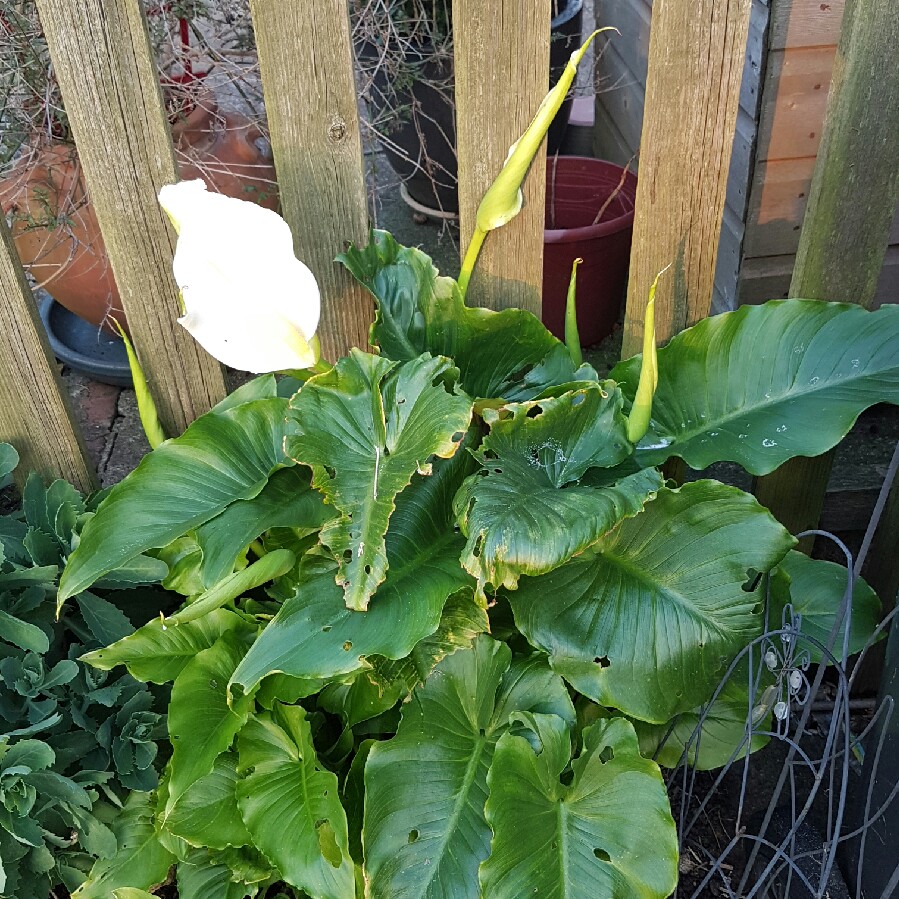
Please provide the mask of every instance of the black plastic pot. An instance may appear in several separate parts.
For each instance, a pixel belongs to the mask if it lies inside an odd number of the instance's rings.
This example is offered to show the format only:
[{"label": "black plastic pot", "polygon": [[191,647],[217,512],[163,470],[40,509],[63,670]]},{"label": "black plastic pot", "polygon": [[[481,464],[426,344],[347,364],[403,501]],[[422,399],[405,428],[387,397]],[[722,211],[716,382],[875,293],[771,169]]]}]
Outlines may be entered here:
[{"label": "black plastic pot", "polygon": [[[458,213],[454,79],[451,59],[436,56],[430,44],[408,49],[404,57],[404,68],[421,75],[406,85],[391,83],[383,67],[376,66],[368,100],[373,121],[382,137],[381,143],[390,164],[402,179],[412,200],[424,207],[450,213]],[[552,36],[550,47],[550,85],[555,84],[573,52],[581,43],[583,0],[559,0],[560,11],[551,22]],[[548,133],[548,153],[553,154],[558,151],[564,138],[572,101],[569,97],[559,112]],[[371,65],[379,58],[379,48],[368,42],[357,49],[361,58]]]}]

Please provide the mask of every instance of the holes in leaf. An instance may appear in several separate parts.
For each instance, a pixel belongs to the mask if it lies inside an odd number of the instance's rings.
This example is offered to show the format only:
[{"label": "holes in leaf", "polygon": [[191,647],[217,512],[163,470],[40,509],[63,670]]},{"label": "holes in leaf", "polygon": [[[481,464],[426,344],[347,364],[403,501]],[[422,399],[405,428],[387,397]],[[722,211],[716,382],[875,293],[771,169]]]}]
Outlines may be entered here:
[{"label": "holes in leaf", "polygon": [[368,564],[364,566],[364,571],[366,575],[370,575],[372,570],[370,564],[369,566]]},{"label": "holes in leaf", "polygon": [[416,842],[419,838],[419,832],[417,829],[413,829],[409,832],[407,840],[408,844],[412,844]]},{"label": "holes in leaf", "polygon": [[396,405],[401,405],[405,404],[407,398],[403,397],[398,397],[396,401]]},{"label": "holes in leaf", "polygon": [[526,418],[535,418],[542,414],[544,410],[540,404],[536,404],[529,408],[526,414]]},{"label": "holes in leaf", "polygon": [[331,625],[327,625],[322,627],[322,632],[326,633],[332,630],[332,626]]},{"label": "holes in leaf", "polygon": [[574,776],[574,772],[572,768],[568,768],[560,774],[559,779],[560,783],[565,786],[570,786],[573,781]]},{"label": "holes in leaf", "polygon": [[478,538],[472,550],[472,553],[475,558],[479,558],[480,557],[484,540],[483,535]]},{"label": "holes in leaf", "polygon": [[606,862],[611,862],[611,858],[609,854],[604,850],[600,848],[594,848],[593,852],[595,857],[600,860]]},{"label": "holes in leaf", "polygon": [[610,659],[606,656],[600,657],[594,657],[594,663],[598,664],[602,669],[610,668],[611,663]]},{"label": "holes in leaf", "polygon": [[497,459],[498,457],[497,453],[490,449],[486,449],[483,454],[483,458],[487,461],[491,461]]},{"label": "holes in leaf", "polygon": [[485,737],[486,736],[486,732],[484,728],[480,728],[479,730],[479,734],[481,737]]},{"label": "holes in leaf", "polygon": [[742,585],[742,591],[749,593],[754,592],[758,587],[762,578],[762,573],[755,569],[749,568],[746,573],[747,575],[747,580]]},{"label": "holes in leaf", "polygon": [[351,641],[346,641],[343,645],[343,650],[348,652],[351,650],[353,645]]},{"label": "holes in leaf", "polygon": [[343,556],[344,561],[348,563],[352,561],[353,556],[353,552],[351,548],[349,548],[344,551]]},{"label": "holes in leaf", "polygon": [[580,405],[584,402],[585,398],[585,394],[581,393],[577,393],[573,398],[572,402],[572,406],[575,407]]},{"label": "holes in leaf", "polygon": [[600,752],[598,757],[603,764],[604,764],[614,759],[614,749],[610,746],[605,746]]},{"label": "holes in leaf", "polygon": [[452,438],[452,442],[459,443],[463,438],[465,433],[458,431],[453,434]]},{"label": "holes in leaf", "polygon": [[336,475],[336,469],[330,466],[325,465],[324,468],[327,474],[330,479],[334,479]]},{"label": "holes in leaf", "polygon": [[493,468],[493,473],[498,474],[498,475],[503,473],[503,469],[498,467],[494,467],[496,468]]}]

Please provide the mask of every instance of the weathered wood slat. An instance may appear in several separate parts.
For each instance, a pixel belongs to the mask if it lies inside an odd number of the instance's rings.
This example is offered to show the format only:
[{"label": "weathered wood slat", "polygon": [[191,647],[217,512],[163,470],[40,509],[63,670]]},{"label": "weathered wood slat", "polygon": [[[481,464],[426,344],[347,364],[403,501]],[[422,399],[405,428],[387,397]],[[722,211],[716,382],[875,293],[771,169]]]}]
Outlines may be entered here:
[{"label": "weathered wood slat", "polygon": [[38,0],[37,6],[96,213],[133,338],[166,432],[176,434],[226,394],[221,367],[175,322],[179,314],[178,290],[171,272],[175,235],[156,199],[159,188],[178,179],[156,71],[139,0]]},{"label": "weathered wood slat", "polygon": [[21,463],[16,472],[17,478],[23,479],[30,470],[35,470],[46,479],[66,478],[84,492],[96,489],[97,481],[56,370],[56,365],[5,221],[0,216],[0,441],[12,443],[20,455]]},{"label": "weathered wood slat", "polygon": [[657,294],[657,332],[661,342],[708,314],[712,298],[717,252],[747,44],[751,0],[658,0],[654,3],[634,233],[624,337],[623,356],[640,351],[644,313],[650,285],[658,272],[673,263]]},{"label": "weathered wood slat", "polygon": [[[828,109],[790,289],[791,296],[815,299],[852,301],[869,308],[873,304],[899,194],[899,71],[892,53],[899,42],[899,21],[893,0],[848,0],[843,36],[838,51]],[[792,531],[813,527],[818,522],[832,462],[832,453],[813,459],[796,459],[756,483],[756,496]]]},{"label": "weathered wood slat", "polygon": [[839,40],[842,20],[845,7],[845,0],[777,0],[771,3],[771,14],[769,36],[769,50],[780,50],[790,47],[817,47],[836,44]]},{"label": "weathered wood slat", "polygon": [[[548,88],[551,1],[545,0],[453,0],[456,99],[461,238],[463,255],[474,230],[475,216],[481,198],[502,167],[510,147],[529,124]],[[516,219],[488,236],[467,295],[468,303],[495,308],[518,306],[540,316],[541,306],[546,171],[544,146],[538,154],[524,183],[524,208]]]},{"label": "weathered wood slat", "polygon": [[296,253],[314,272],[322,292],[322,320],[320,335],[324,356],[334,359],[354,346],[367,347],[368,328],[374,312],[371,297],[333,259],[348,241],[363,243],[367,240],[368,212],[347,5],[341,0],[252,0],[251,7],[283,213],[293,231]]}]

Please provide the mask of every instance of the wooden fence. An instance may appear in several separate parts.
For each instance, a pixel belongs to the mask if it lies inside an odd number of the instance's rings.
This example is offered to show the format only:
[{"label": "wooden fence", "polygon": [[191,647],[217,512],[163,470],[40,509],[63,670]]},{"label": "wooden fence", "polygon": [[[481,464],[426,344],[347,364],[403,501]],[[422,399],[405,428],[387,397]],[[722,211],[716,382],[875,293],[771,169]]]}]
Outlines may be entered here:
[{"label": "wooden fence", "polygon": [[[160,187],[177,179],[173,150],[139,0],[36,0],[97,217],[138,351],[166,429],[175,434],[224,395],[222,370],[177,325],[177,290],[170,273],[174,236],[155,199]],[[625,324],[625,353],[639,348],[646,294],[654,274],[674,261],[674,276],[664,280],[657,297],[659,338],[664,339],[708,315],[751,6],[750,0],[655,0],[632,258]],[[250,0],[284,216],[293,229],[297,254],[312,268],[323,290],[322,345],[330,358],[364,342],[373,308],[369,299],[332,260],[346,240],[364,240],[369,222],[346,0]],[[795,290],[822,299],[850,296],[867,303],[871,271],[879,270],[899,186],[894,164],[899,155],[899,69],[892,62],[899,31],[891,0],[849,0],[828,122],[802,235]],[[547,86],[550,0],[453,0],[462,244],[463,253],[480,195],[501,167],[511,143],[528,124]],[[48,476],[62,475],[89,489],[95,481],[12,245],[4,232],[0,245],[0,437],[18,445],[24,465]],[[545,167],[541,156],[527,177],[524,214],[491,236],[479,268],[477,294],[487,306],[499,302],[491,284],[513,285],[518,304],[540,314]],[[759,492],[793,525],[814,523],[827,463],[813,465],[812,481],[797,494],[795,468],[759,483]],[[863,156],[871,176],[861,179],[853,162]]]}]

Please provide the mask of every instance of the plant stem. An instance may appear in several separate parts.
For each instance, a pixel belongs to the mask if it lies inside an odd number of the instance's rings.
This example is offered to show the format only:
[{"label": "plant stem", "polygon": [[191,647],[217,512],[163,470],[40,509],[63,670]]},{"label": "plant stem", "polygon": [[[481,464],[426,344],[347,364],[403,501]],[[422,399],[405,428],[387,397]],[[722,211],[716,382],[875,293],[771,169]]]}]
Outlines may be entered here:
[{"label": "plant stem", "polygon": [[468,285],[482,246],[488,232],[476,226],[464,258],[461,268],[458,283],[464,301],[467,291]]}]

